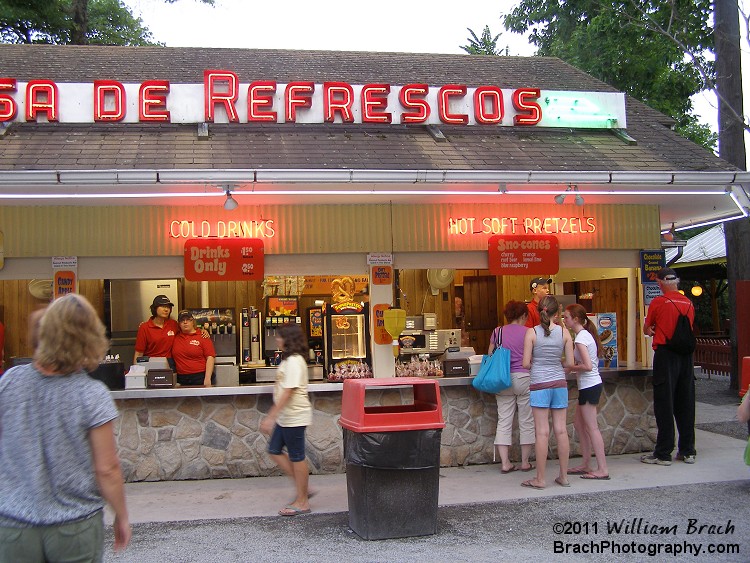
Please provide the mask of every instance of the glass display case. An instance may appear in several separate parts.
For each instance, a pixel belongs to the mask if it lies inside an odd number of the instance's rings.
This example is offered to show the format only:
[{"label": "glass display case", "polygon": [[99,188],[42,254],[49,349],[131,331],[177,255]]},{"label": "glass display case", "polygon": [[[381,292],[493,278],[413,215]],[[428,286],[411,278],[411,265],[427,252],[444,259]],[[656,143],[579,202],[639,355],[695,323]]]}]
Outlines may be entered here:
[{"label": "glass display case", "polygon": [[324,315],[325,367],[329,380],[338,381],[347,377],[371,377],[371,362],[369,316],[369,309],[362,303],[346,302],[326,306]]}]

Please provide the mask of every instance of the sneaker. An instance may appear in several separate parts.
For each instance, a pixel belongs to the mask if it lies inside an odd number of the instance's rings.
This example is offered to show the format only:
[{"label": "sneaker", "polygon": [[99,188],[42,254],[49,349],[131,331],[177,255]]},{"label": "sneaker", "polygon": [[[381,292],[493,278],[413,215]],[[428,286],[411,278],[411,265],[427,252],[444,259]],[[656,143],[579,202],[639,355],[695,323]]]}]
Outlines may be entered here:
[{"label": "sneaker", "polygon": [[678,453],[675,459],[679,461],[682,461],[687,464],[694,464],[696,460],[695,459],[695,455],[691,454],[684,454]]},{"label": "sneaker", "polygon": [[641,463],[651,464],[655,464],[665,466],[670,466],[672,462],[669,460],[663,460],[657,457],[652,454],[643,455],[640,459]]}]

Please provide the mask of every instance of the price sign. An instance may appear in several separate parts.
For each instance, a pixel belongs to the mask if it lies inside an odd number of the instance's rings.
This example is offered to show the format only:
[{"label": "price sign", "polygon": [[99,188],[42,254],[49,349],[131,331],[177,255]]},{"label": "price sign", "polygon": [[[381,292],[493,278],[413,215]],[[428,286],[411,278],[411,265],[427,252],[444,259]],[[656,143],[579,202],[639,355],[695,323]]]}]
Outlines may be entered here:
[{"label": "price sign", "polygon": [[262,239],[248,238],[223,238],[219,239],[189,239],[185,242],[184,253],[184,262],[185,278],[190,281],[262,281],[264,274],[264,244]]},{"label": "price sign", "polygon": [[489,238],[488,243],[488,260],[490,273],[494,275],[548,275],[557,273],[559,269],[559,243],[557,237],[550,235],[496,235]]}]

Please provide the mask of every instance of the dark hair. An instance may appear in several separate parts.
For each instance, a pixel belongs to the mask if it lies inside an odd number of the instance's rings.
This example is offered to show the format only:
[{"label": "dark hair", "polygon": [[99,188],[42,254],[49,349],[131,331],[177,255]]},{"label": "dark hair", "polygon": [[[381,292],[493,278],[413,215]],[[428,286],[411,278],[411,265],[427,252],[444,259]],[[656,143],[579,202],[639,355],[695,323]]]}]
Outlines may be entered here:
[{"label": "dark hair", "polygon": [[170,309],[170,315],[171,317],[171,312],[173,308],[174,307],[170,304],[155,304],[157,305],[152,304],[150,307],[151,315],[153,317],[155,317],[157,308],[162,306],[169,307]]},{"label": "dark hair", "polygon": [[302,330],[301,326],[295,323],[289,323],[281,326],[277,331],[277,335],[283,339],[283,344],[282,357],[287,358],[295,354],[300,354],[303,358],[307,359],[308,349],[308,345],[307,340]]},{"label": "dark hair", "polygon": [[524,315],[528,315],[528,308],[525,303],[520,301],[510,300],[505,306],[503,315],[508,323],[512,322],[520,318]]},{"label": "dark hair", "polygon": [[570,315],[571,317],[579,321],[579,323],[593,336],[597,349],[597,357],[603,357],[603,351],[599,336],[596,327],[592,321],[587,315],[584,307],[577,303],[566,306],[566,310]]},{"label": "dark hair", "polygon": [[550,328],[551,320],[559,311],[559,304],[554,296],[548,295],[539,302],[537,306],[540,316],[540,323],[544,330],[544,334],[548,337],[551,333]]}]

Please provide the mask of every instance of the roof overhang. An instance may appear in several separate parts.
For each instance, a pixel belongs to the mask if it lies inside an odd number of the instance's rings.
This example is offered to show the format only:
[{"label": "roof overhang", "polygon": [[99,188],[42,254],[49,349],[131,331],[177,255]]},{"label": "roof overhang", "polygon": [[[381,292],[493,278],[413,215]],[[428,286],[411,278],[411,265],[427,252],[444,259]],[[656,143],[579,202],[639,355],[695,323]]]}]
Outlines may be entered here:
[{"label": "roof overhang", "polygon": [[564,205],[574,205],[576,194],[583,198],[583,204],[634,204],[659,206],[661,223],[666,230],[673,222],[678,230],[708,223],[747,217],[750,213],[750,172],[741,171],[703,172],[679,171],[535,171],[304,169],[116,169],[110,170],[56,170],[0,171],[0,205],[222,205],[228,188],[241,205],[284,204],[483,203],[519,203],[552,204],[571,187]]}]

